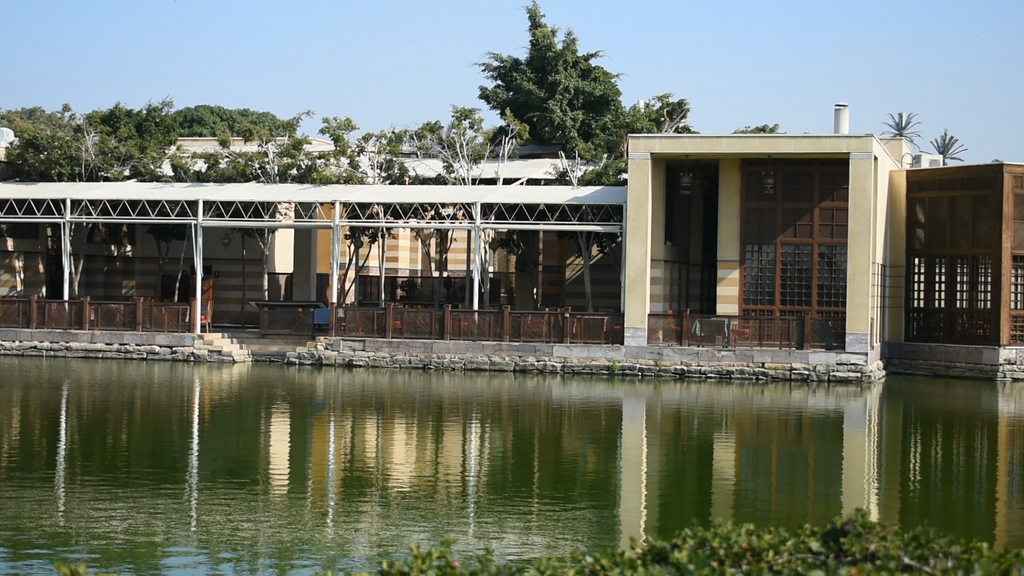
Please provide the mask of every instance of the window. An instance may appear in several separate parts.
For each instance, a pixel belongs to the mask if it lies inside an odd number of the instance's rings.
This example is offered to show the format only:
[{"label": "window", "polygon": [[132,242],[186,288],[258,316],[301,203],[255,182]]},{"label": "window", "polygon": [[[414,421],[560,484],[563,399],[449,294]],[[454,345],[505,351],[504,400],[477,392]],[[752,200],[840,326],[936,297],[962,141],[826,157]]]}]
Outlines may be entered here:
[{"label": "window", "polygon": [[974,257],[976,280],[975,284],[976,288],[974,295],[974,307],[977,309],[990,309],[992,305],[992,257],[988,255],[980,255]]},{"label": "window", "polygon": [[[955,308],[962,309],[970,308],[971,298],[971,274],[970,257],[964,256],[953,258],[955,289],[953,304]],[[935,307],[944,307],[938,303]]]},{"label": "window", "polygon": [[1024,256],[1018,255],[1013,255],[1012,260],[1011,289],[1011,309],[1016,310],[1024,310]]},{"label": "window", "polygon": [[[744,248],[742,267],[743,281],[742,314],[801,315],[809,312],[816,316],[832,313],[843,314],[846,305],[849,225],[849,171],[847,161],[796,161],[748,162],[744,164],[742,241]],[[776,187],[767,186],[765,175],[771,173]]]},{"label": "window", "polygon": [[749,306],[773,306],[775,302],[775,244],[758,245],[749,243],[745,248],[745,258],[746,268],[744,276],[744,305]]},{"label": "window", "polygon": [[812,245],[790,245],[782,244],[780,296],[780,306],[806,308],[812,306],[811,298],[812,280]]},{"label": "window", "polygon": [[819,307],[834,308],[845,308],[846,303],[847,269],[847,245],[819,245],[818,250],[818,278],[817,295]]},{"label": "window", "polygon": [[932,298],[930,303],[932,308],[946,308],[946,260],[943,256],[939,258],[930,258],[932,272],[931,277]]},{"label": "window", "polygon": [[926,300],[926,270],[924,257],[913,257],[911,268],[912,272],[911,283],[911,307],[916,308],[924,308]]}]

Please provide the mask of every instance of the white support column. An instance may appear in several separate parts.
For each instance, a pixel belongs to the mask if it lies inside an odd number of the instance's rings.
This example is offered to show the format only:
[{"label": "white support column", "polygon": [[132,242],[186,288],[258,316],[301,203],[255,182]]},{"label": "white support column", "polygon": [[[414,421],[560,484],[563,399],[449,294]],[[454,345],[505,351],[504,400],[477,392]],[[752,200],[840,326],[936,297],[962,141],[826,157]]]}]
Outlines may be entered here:
[{"label": "white support column", "polygon": [[473,267],[472,271],[473,279],[473,284],[472,305],[474,310],[479,310],[479,296],[481,280],[481,203],[477,202],[474,206],[474,226],[472,231],[473,237]]},{"label": "white support column", "polygon": [[340,241],[341,237],[340,222],[340,202],[336,201],[334,203],[332,226],[331,263],[330,281],[329,283],[331,291],[329,301],[332,304],[337,304],[338,292],[339,292],[338,279],[340,264]]},{"label": "white support column", "polygon": [[66,301],[70,299],[70,273],[73,260],[71,256],[71,226],[70,222],[71,208],[71,201],[69,197],[64,203],[64,216],[61,225],[61,248],[63,271],[62,270],[63,282],[63,294],[62,299]]},{"label": "white support column", "polygon": [[203,235],[202,231],[203,211],[203,199],[197,200],[197,211],[196,222],[193,226],[194,264],[196,273],[195,276],[195,290],[197,305],[197,312],[194,319],[194,330],[197,335],[201,332],[202,298],[203,262]]}]

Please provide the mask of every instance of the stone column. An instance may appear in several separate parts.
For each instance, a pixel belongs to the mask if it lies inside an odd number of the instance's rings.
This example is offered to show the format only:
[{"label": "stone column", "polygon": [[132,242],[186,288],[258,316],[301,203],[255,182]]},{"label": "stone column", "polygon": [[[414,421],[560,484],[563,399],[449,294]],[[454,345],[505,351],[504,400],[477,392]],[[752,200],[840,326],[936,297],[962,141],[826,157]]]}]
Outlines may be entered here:
[{"label": "stone column", "polygon": [[293,300],[307,300],[311,301],[317,299],[316,288],[316,279],[317,235],[315,229],[296,229],[294,233],[293,280]]},{"label": "stone column", "polygon": [[628,168],[629,180],[625,223],[626,233],[626,244],[624,268],[625,309],[624,344],[628,346],[647,346],[647,318],[650,308],[651,244],[652,164],[650,153],[629,153]]},{"label": "stone column", "polygon": [[716,313],[722,315],[738,315],[741,295],[739,282],[740,276],[740,257],[742,248],[740,244],[741,200],[741,159],[729,159],[719,160],[719,192],[716,303]]},{"label": "stone column", "polygon": [[855,152],[850,154],[849,223],[847,287],[846,334],[846,352],[869,353],[871,344],[870,325],[871,321],[873,242],[874,231],[873,206],[875,199],[875,160],[872,152]]}]

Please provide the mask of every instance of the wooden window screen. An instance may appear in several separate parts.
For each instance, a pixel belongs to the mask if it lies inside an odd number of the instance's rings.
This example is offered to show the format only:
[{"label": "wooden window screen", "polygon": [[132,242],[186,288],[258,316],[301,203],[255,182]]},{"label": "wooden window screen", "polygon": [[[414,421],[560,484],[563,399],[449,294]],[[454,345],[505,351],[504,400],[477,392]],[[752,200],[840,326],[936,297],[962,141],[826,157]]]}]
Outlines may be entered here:
[{"label": "wooden window screen", "polygon": [[911,294],[910,298],[913,308],[924,308],[926,301],[926,288],[927,284],[926,259],[923,257],[913,257],[912,262]]},{"label": "wooden window screen", "polygon": [[746,271],[744,275],[744,304],[748,306],[772,306],[775,301],[775,291],[776,285],[775,274],[776,266],[775,259],[776,246],[772,244],[757,245],[749,244],[745,248]]},{"label": "wooden window screen", "polygon": [[819,307],[834,308],[840,308],[845,306],[847,281],[847,245],[818,245],[818,273],[817,294]]},{"label": "wooden window screen", "polygon": [[1012,260],[1011,295],[1011,309],[1016,310],[1024,310],[1024,256],[1018,255],[1013,255]]},{"label": "wooden window screen", "polygon": [[849,170],[847,161],[775,161],[771,163],[750,161],[745,164],[743,173],[741,223],[743,254],[741,267],[743,294],[741,300],[743,315],[801,315],[809,312],[816,316],[844,313],[846,304],[849,224]]}]

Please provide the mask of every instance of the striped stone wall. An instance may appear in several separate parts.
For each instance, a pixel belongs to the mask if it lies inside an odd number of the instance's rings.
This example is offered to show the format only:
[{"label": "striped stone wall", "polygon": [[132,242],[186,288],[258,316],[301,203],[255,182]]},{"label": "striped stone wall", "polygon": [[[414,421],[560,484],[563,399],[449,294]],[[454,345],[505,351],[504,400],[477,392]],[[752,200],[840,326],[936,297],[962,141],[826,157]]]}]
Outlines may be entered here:
[{"label": "striped stone wall", "polygon": [[739,263],[730,261],[718,261],[717,289],[717,314],[724,315],[738,315],[739,311],[739,300],[740,288],[739,284],[740,272]]}]

